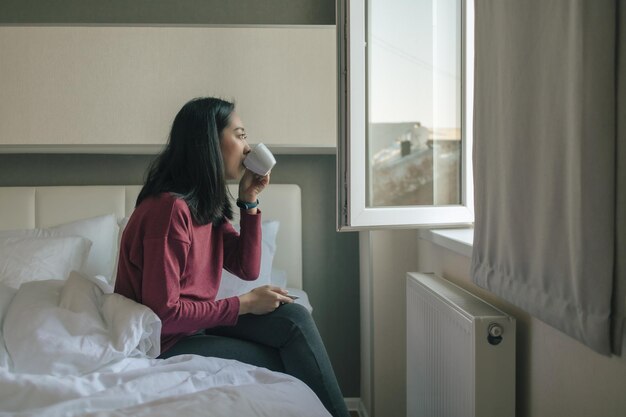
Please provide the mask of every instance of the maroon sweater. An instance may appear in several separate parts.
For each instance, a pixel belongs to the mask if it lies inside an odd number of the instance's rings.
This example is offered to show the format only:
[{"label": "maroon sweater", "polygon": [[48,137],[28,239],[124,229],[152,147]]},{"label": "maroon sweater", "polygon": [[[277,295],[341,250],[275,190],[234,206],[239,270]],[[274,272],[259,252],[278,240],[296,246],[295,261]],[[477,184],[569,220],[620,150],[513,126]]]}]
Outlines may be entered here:
[{"label": "maroon sweater", "polygon": [[163,193],[157,197],[146,198],[134,211],[124,231],[121,242],[115,292],[145,305],[154,311],[162,321],[161,352],[165,352],[183,337],[211,327],[236,324],[239,311],[239,300],[237,296],[215,302],[223,267],[245,280],[254,280],[259,276],[261,251],[261,220],[260,211],[254,216],[241,211],[241,236],[237,233],[228,221],[218,227],[211,224],[200,226],[194,222],[186,202],[167,193]]}]

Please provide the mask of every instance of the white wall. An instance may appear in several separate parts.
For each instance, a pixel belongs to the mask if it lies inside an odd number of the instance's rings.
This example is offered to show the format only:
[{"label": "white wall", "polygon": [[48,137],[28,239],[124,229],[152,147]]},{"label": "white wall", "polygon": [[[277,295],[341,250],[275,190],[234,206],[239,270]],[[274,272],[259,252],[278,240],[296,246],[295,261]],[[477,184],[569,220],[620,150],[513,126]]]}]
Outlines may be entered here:
[{"label": "white wall", "polygon": [[370,253],[372,265],[372,350],[371,369],[372,387],[370,417],[404,416],[406,412],[405,337],[404,332],[405,314],[404,288],[405,278],[401,268],[412,268],[425,272],[434,272],[475,294],[517,319],[516,409],[518,417],[621,417],[626,416],[626,357],[604,357],[522,311],[474,285],[469,277],[470,259],[430,242],[418,239],[416,231],[395,231],[391,232],[371,232]]},{"label": "white wall", "polygon": [[334,148],[336,144],[336,42],[334,26],[309,27],[171,27],[149,26],[134,27],[74,26],[0,26],[0,89],[2,96],[0,103],[0,147],[8,145],[88,145],[164,145],[176,112],[189,99],[202,95],[212,95],[235,101],[252,143],[263,142],[267,144]]},{"label": "white wall", "polygon": [[598,354],[571,338],[489,293],[471,283],[469,275],[470,259],[421,239],[418,244],[419,266],[427,268],[474,293],[505,312],[514,316],[517,321],[517,417],[587,417],[591,416],[622,417],[626,414],[626,396],[623,391],[626,386],[626,357],[606,357]]},{"label": "white wall", "polygon": [[370,337],[361,348],[362,370],[361,397],[370,416],[389,417],[402,416],[406,414],[405,388],[406,372],[406,302],[405,289],[406,271],[416,271],[417,261],[415,255],[417,248],[416,232],[412,230],[379,231],[361,232],[361,282],[362,302],[368,302],[365,306],[361,305],[362,341],[366,333]]}]

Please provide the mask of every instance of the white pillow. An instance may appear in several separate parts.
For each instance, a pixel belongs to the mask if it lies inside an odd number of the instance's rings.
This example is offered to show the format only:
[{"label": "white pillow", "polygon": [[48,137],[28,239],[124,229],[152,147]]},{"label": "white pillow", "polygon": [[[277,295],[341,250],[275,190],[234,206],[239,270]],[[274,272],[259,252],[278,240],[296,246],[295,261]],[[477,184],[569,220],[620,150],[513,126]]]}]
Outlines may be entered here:
[{"label": "white pillow", "polygon": [[[260,271],[259,277],[253,281],[245,281],[225,270],[222,271],[222,276],[220,285],[216,299],[223,299],[244,294],[260,286],[271,284],[272,266],[274,257],[276,250],[276,238],[280,224],[278,220],[262,221],[262,247]],[[235,229],[239,231],[239,225],[234,225]]]},{"label": "white pillow", "polygon": [[119,254],[123,232],[128,223],[130,215],[119,220],[117,224],[118,226],[118,233],[117,238],[116,245],[114,249],[114,256],[113,269],[111,277],[109,280],[110,285],[114,287],[117,276],[118,265],[119,259]]},{"label": "white pillow", "polygon": [[7,286],[0,282],[0,369],[5,368],[3,369],[7,370],[12,366],[11,362],[10,357],[6,348],[2,332],[4,320],[10,304],[13,298],[17,291],[16,289]]},{"label": "white pillow", "polygon": [[110,280],[113,274],[114,265],[116,258],[118,230],[117,220],[114,214],[106,215],[72,222],[49,228],[53,233],[57,232],[65,236],[72,235],[81,236],[88,239],[93,243],[88,257],[81,271],[89,276],[102,275]]},{"label": "white pillow", "polygon": [[282,288],[286,288],[287,286],[287,275],[286,271],[272,268],[270,281],[271,285],[277,286]]},{"label": "white pillow", "polygon": [[72,270],[80,270],[88,256],[91,245],[89,240],[79,236],[53,237],[8,236],[10,237],[0,237],[0,281],[11,288],[18,288],[23,283],[27,282],[53,279],[66,280]]},{"label": "white pillow", "polygon": [[122,235],[124,230],[127,225],[130,218],[130,215],[127,216],[123,218],[118,221],[119,232],[119,236],[118,241],[121,241]]},{"label": "white pillow", "polygon": [[118,231],[117,219],[114,214],[105,215],[71,222],[46,229],[28,229],[4,231],[0,232],[0,237],[14,236],[29,237],[81,236],[92,242],[91,250],[87,259],[80,272],[90,276],[101,275],[110,280],[113,275],[116,259]]}]

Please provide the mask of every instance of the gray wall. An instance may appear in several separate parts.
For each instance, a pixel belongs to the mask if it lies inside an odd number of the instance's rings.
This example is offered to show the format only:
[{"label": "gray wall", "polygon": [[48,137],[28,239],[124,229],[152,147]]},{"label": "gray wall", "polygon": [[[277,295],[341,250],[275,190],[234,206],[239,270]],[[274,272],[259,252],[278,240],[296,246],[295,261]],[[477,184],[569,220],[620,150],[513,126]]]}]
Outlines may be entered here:
[{"label": "gray wall", "polygon": [[0,5],[0,24],[166,24],[170,25],[183,24],[221,24],[225,25],[236,24],[254,24],[277,25],[282,24],[335,25],[335,2],[326,0],[103,0],[1,0]]},{"label": "gray wall", "polygon": [[[277,165],[272,174],[272,184],[291,183],[299,184],[302,190],[303,240],[303,287],[307,292],[314,307],[314,317],[326,346],[344,395],[348,397],[360,397],[359,282],[358,234],[354,233],[336,233],[335,227],[335,155],[277,155]],[[141,184],[146,169],[153,156],[145,155],[15,154],[0,154],[0,186],[69,185]]]}]

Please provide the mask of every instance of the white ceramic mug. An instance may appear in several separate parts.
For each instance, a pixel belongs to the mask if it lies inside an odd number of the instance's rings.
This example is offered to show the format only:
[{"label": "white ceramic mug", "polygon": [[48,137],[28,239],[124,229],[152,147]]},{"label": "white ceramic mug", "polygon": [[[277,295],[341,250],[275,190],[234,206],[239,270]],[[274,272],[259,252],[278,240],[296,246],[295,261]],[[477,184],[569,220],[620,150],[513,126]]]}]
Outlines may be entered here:
[{"label": "white ceramic mug", "polygon": [[258,143],[247,155],[243,162],[244,166],[255,173],[263,176],[267,175],[276,163],[276,159],[267,147],[262,143]]}]

